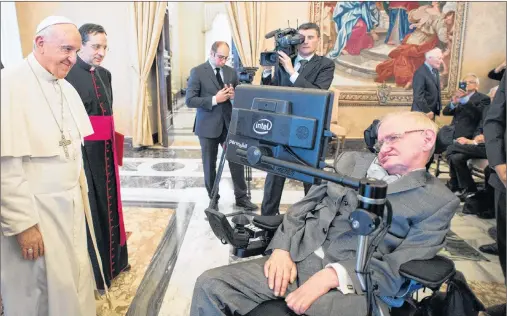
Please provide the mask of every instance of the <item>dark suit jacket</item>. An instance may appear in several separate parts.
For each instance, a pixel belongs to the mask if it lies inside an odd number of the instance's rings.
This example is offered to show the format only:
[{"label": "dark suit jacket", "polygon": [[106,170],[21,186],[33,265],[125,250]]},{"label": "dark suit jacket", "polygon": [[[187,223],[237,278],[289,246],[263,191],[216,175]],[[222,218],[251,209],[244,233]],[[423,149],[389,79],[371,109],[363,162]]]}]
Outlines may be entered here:
[{"label": "dark suit jacket", "polygon": [[505,71],[505,69],[502,70],[498,73],[495,72],[495,69],[492,69],[488,74],[488,78],[499,81],[501,80]]},{"label": "dark suit jacket", "polygon": [[[101,103],[104,99],[98,100],[96,94],[95,89],[90,70],[92,66],[84,62],[78,55],[76,63],[71,69],[65,78],[76,90],[79,94],[84,105],[88,115],[93,116],[99,116],[103,115]],[[113,112],[112,76],[110,71],[103,67],[100,66],[95,68],[95,77],[98,82],[99,86],[105,85],[104,90],[104,94],[101,93],[107,101],[107,103],[102,105],[106,108],[108,115],[112,115]]]},{"label": "dark suit jacket", "polygon": [[439,74],[435,77],[425,64],[423,64],[415,71],[413,78],[413,98],[412,111],[428,113],[432,111],[436,116],[440,115],[441,107],[441,95]]},{"label": "dark suit jacket", "polygon": [[[484,122],[484,132],[488,162],[490,167],[494,167],[498,165],[506,163],[506,143],[507,139],[506,132],[506,97],[505,93],[506,77],[504,72],[504,74],[493,101],[488,110]],[[505,187],[496,174],[491,174],[489,182],[496,189],[501,190],[505,193]]]},{"label": "dark suit jacket", "polygon": [[[334,76],[335,64],[331,59],[322,56],[314,55],[310,61],[305,65],[303,69],[298,71],[299,75],[294,84],[290,81],[290,75],[280,66],[275,73],[275,77],[269,76],[265,78],[262,78],[262,84],[266,85],[283,86],[290,87],[311,88],[328,90],[333,80]],[[294,63],[295,58],[291,61]]]},{"label": "dark suit jacket", "polygon": [[[380,286],[376,294],[391,296],[396,294],[405,280],[399,273],[399,267],[406,262],[418,259],[431,259],[444,245],[445,237],[450,227],[450,222],[459,204],[459,199],[438,179],[421,169],[405,175],[388,186],[388,198],[392,205],[393,215],[391,227],[371,259],[372,281]],[[282,249],[290,252],[293,262],[300,262],[322,246],[325,254],[323,265],[333,262],[339,262],[347,271],[353,282],[357,293],[361,293],[361,287],[355,273],[356,251],[359,236],[352,232],[348,218],[358,205],[357,194],[355,190],[333,183],[325,183],[319,186],[313,186],[304,199],[291,206],[285,215],[281,224],[266,251]],[[335,170],[340,174],[357,178],[363,178],[375,156],[371,153],[345,152],[339,156],[335,164]],[[329,315],[336,315],[340,313],[333,310]]]},{"label": "dark suit jacket", "polygon": [[490,104],[491,100],[489,96],[479,92],[475,92],[466,104],[459,104],[452,109],[450,104],[445,107],[442,114],[448,116],[454,116],[451,123],[454,127],[454,132],[453,139],[456,139],[460,137],[465,137],[470,139],[482,133],[482,126],[481,122],[484,109]]},{"label": "dark suit jacket", "polygon": [[[220,89],[216,76],[215,71],[207,60],[206,62],[192,69],[190,73],[190,77],[188,81],[186,96],[186,103],[189,108],[196,108],[197,110],[194,126],[194,131],[197,136],[208,138],[216,138],[220,136],[224,127],[228,129],[230,124],[232,109],[232,104],[229,100],[212,107],[212,99]],[[225,65],[223,68],[223,80],[224,84],[232,84],[235,88],[239,82],[238,77],[234,69]]]}]

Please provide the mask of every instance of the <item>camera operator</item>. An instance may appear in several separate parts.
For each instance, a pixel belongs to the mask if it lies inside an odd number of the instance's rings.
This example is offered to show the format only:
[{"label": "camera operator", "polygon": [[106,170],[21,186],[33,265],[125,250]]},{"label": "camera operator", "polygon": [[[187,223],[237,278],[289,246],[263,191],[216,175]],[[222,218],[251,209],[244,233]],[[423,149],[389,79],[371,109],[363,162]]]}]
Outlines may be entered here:
[{"label": "camera operator", "polygon": [[[262,84],[267,85],[321,89],[328,90],[331,84],[334,76],[335,63],[332,60],[315,54],[320,40],[320,30],[318,25],[314,23],[306,23],[299,26],[298,32],[305,37],[305,42],[299,45],[297,57],[292,59],[282,51],[278,51],[280,64],[276,73],[272,77],[273,67],[263,67]],[[274,215],[278,214],[285,178],[268,173],[266,180],[264,190],[264,196],[261,209],[261,215]],[[304,183],[305,195],[309,191],[311,184]]]}]

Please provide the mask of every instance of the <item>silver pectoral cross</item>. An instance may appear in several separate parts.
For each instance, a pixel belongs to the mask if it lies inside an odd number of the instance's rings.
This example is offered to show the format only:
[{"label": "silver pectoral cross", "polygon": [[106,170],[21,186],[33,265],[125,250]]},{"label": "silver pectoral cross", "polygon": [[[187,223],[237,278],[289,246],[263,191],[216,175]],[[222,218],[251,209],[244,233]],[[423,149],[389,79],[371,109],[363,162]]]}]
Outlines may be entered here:
[{"label": "silver pectoral cross", "polygon": [[67,146],[68,147],[73,142],[69,139],[68,141],[65,137],[63,133],[61,135],[61,140],[59,142],[59,146],[63,147],[64,152],[67,159],[70,157],[69,154]]}]

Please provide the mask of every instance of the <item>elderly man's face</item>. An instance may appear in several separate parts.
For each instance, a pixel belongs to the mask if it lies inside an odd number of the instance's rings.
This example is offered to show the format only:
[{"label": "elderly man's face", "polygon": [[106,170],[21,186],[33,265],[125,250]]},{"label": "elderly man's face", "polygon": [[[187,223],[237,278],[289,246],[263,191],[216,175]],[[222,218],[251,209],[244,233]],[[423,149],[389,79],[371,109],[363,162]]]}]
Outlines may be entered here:
[{"label": "elderly man's face", "polygon": [[431,57],[430,55],[428,59],[427,60],[428,64],[434,68],[437,69],[439,69],[443,61],[443,56],[441,51],[435,51]]},{"label": "elderly man's face", "polygon": [[[433,147],[434,141],[434,134],[432,131],[419,128],[413,128],[414,124],[409,124],[412,122],[403,122],[392,119],[382,122],[378,132],[378,147],[379,152],[378,157],[380,165],[390,174],[404,174],[414,169],[423,168],[429,156],[429,151]],[[433,141],[428,137],[428,133],[433,134]]]},{"label": "elderly man's face", "polygon": [[39,36],[36,37],[36,47],[42,59],[43,66],[57,78],[60,79],[64,79],[72,67],[76,62],[76,55],[81,46],[81,37],[76,26],[69,24],[61,24],[51,26],[53,29],[45,37]]},{"label": "elderly man's face", "polygon": [[478,87],[477,80],[478,79],[472,76],[468,76],[464,78],[464,80],[467,84],[466,89],[468,94],[472,92],[477,91]]}]

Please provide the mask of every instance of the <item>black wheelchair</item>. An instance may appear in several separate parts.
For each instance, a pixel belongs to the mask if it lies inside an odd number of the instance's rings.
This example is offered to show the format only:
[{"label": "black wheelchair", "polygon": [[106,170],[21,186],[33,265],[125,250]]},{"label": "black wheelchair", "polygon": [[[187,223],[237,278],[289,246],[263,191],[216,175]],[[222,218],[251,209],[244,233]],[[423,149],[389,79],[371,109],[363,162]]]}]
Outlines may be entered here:
[{"label": "black wheelchair", "polygon": [[[215,235],[225,244],[231,244],[235,256],[243,258],[264,254],[266,248],[277,229],[283,220],[283,215],[271,216],[254,216],[251,222],[246,215],[238,215],[231,220],[236,227],[231,227],[225,215],[212,209],[208,209],[205,211]],[[403,294],[397,297],[379,297],[388,307],[391,316],[403,316],[412,315],[418,309],[419,303],[414,294],[420,289],[430,289],[433,296],[446,281],[450,279],[456,272],[454,264],[450,259],[438,255],[428,260],[414,260],[403,264],[400,268],[400,275],[406,278]],[[280,299],[265,302],[261,304],[245,316],[291,316],[296,314],[287,307],[284,300]]]},{"label": "black wheelchair", "polygon": [[[217,211],[218,186],[225,161],[226,152],[229,161],[301,181],[316,184],[322,180],[329,181],[357,190],[358,204],[356,210],[349,215],[351,230],[359,236],[357,252],[356,273],[363,289],[371,313],[373,305],[382,306],[379,310],[380,315],[409,315],[409,311],[417,308],[417,299],[412,299],[412,295],[422,288],[428,288],[435,292],[456,273],[454,264],[451,260],[438,256],[429,260],[410,261],[401,266],[400,273],[407,281],[397,297],[379,297],[375,299],[370,283],[368,263],[378,244],[385,236],[391,224],[393,214],[391,205],[387,198],[387,182],[370,178],[358,179],[352,178],[333,172],[324,171],[326,164],[324,159],[328,141],[333,135],[329,129],[332,96],[328,91],[274,87],[239,86],[237,90],[229,131],[226,149],[222,155],[219,168],[212,192],[212,198],[205,214],[214,233],[222,243],[231,245],[235,256],[242,258],[265,254],[265,250],[283,220],[283,216],[255,216],[251,220],[242,212],[226,215]],[[273,300],[261,304],[245,316],[269,315],[273,316],[294,315],[283,300]],[[233,228],[226,217],[232,216]],[[367,240],[377,231],[370,244]],[[268,132],[276,126],[276,132]],[[386,304],[373,304],[380,301]],[[384,307],[389,306],[388,312]]]}]

